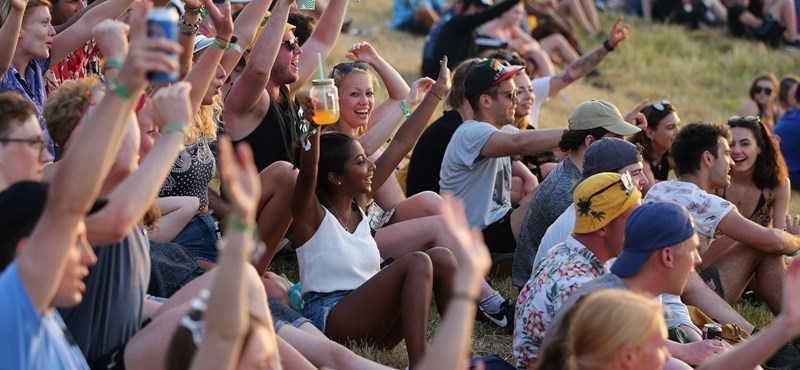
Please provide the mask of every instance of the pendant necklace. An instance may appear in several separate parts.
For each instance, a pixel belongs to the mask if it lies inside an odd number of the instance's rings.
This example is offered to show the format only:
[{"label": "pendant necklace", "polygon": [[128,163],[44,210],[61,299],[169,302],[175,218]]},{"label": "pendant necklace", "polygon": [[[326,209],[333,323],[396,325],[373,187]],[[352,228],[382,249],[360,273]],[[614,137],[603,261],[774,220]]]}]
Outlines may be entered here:
[{"label": "pendant necklace", "polygon": [[352,206],[347,218],[346,221],[343,222],[341,217],[339,216],[338,212],[332,204],[330,208],[334,213],[336,217],[339,222],[348,233],[350,232],[348,226],[350,217],[352,214]]}]

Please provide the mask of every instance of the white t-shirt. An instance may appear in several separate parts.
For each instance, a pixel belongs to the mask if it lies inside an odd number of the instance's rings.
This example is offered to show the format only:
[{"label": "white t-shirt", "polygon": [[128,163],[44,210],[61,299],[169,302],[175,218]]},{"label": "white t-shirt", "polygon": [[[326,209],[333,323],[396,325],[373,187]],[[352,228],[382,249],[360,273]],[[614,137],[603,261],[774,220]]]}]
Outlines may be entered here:
[{"label": "white t-shirt", "polygon": [[479,156],[482,148],[492,135],[499,132],[497,128],[488,123],[471,120],[467,120],[459,126],[448,145],[443,158],[440,173],[440,184],[441,192],[450,192],[464,201],[468,221],[470,226],[482,229],[502,218],[511,208],[510,194],[511,184],[511,162],[510,157],[486,158]]},{"label": "white t-shirt", "polygon": [[529,114],[531,120],[531,124],[534,128],[538,128],[538,121],[541,105],[549,99],[550,82],[552,77],[548,76],[532,80],[532,86],[535,98]]},{"label": "white t-shirt", "polygon": [[708,248],[713,240],[722,235],[717,229],[719,223],[735,206],[727,200],[706,192],[693,183],[677,180],[657,182],[648,192],[645,197],[644,202],[665,201],[673,202],[685,207],[694,218],[695,229],[700,239],[700,254],[704,253]]},{"label": "white t-shirt", "polygon": [[562,243],[567,240],[567,239],[574,229],[576,218],[575,206],[573,202],[547,229],[538,248],[533,265],[533,271],[536,271],[538,265],[544,258],[548,251],[556,245]]}]

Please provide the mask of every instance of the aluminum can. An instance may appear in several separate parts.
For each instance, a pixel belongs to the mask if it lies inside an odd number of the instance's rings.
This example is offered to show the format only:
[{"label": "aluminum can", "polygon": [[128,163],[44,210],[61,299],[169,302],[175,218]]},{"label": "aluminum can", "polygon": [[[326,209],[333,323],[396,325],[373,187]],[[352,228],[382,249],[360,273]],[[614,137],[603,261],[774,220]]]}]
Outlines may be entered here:
[{"label": "aluminum can", "polygon": [[[149,11],[147,18],[147,29],[148,37],[153,38],[165,38],[177,43],[177,29],[178,15],[173,9],[161,8],[157,8]],[[148,80],[159,83],[177,82],[179,75],[178,69],[170,73],[156,72],[148,72],[147,75]],[[176,62],[178,61],[178,55],[171,52],[170,56],[174,57]]]},{"label": "aluminum can", "polygon": [[707,339],[722,340],[722,327],[718,324],[705,324],[702,331],[703,333],[703,339]]}]

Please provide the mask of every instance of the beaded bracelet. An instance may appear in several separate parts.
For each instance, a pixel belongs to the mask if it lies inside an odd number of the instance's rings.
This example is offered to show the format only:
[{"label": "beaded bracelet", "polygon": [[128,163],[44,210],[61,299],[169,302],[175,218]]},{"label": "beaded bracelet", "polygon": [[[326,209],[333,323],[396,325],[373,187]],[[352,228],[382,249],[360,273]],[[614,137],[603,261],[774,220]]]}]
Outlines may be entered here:
[{"label": "beaded bracelet", "polygon": [[204,11],[204,7],[202,4],[196,7],[190,7],[185,5],[184,8],[185,11],[192,14],[200,14]]},{"label": "beaded bracelet", "polygon": [[403,114],[407,119],[410,115],[409,110],[406,104],[403,100],[400,100],[399,104]]},{"label": "beaded bracelet", "polygon": [[257,228],[255,224],[251,223],[244,223],[229,217],[230,218],[225,218],[225,225],[230,228],[237,231],[246,232],[250,232],[255,234],[257,232]]},{"label": "beaded bracelet", "polygon": [[120,85],[116,79],[113,79],[106,82],[107,89],[110,91],[115,93],[121,97],[125,99],[130,99],[132,95],[130,91],[126,88]]},{"label": "beaded bracelet", "polygon": [[186,123],[182,122],[173,122],[175,123],[170,123],[166,125],[161,128],[161,134],[164,135],[171,132],[176,131],[180,131],[185,135],[183,136],[188,136],[189,132],[189,130]]},{"label": "beaded bracelet", "polygon": [[107,69],[112,68],[121,69],[123,65],[123,61],[119,60],[109,60],[105,61],[105,67],[103,68]]},{"label": "beaded bracelet", "polygon": [[180,32],[184,35],[189,36],[193,36],[197,34],[199,29],[199,24],[200,24],[199,20],[197,23],[192,23],[188,22],[184,19],[179,23],[178,27]]}]

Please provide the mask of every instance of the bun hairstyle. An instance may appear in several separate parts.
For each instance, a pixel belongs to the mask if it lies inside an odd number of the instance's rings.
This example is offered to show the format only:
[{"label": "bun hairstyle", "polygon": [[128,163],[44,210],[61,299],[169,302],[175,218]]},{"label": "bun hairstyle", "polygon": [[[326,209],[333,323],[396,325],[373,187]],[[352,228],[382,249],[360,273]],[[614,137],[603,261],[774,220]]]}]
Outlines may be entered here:
[{"label": "bun hairstyle", "polygon": [[625,290],[609,289],[593,293],[584,298],[582,304],[576,308],[569,327],[567,354],[564,368],[572,370],[589,370],[605,368],[619,360],[620,349],[626,346],[630,347],[635,351],[642,351],[648,340],[655,332],[666,332],[660,305],[639,295]]}]

